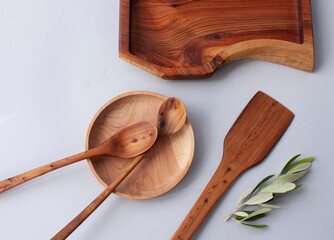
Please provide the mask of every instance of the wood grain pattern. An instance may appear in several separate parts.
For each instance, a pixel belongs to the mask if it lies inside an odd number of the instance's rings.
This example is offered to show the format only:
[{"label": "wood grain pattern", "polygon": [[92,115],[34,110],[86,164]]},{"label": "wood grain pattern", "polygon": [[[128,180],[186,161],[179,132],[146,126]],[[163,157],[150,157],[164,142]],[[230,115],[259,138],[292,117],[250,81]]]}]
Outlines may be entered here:
[{"label": "wood grain pattern", "polygon": [[[59,232],[51,240],[58,240],[67,238],[78,226],[93,213],[96,209],[118,186],[145,157],[148,152],[148,151],[136,157],[121,173],[101,194],[78,215]],[[184,126],[186,119],[186,110],[184,105],[181,100],[174,97],[169,98],[163,102],[157,114],[157,120],[158,136],[158,140],[169,135],[175,134],[177,132]],[[150,134],[151,137],[154,134]],[[155,144],[159,143],[157,141]]]},{"label": "wood grain pattern", "polygon": [[231,61],[243,58],[250,58],[278,63],[307,71],[313,71],[314,65],[314,58],[312,24],[310,4],[310,0],[254,0],[250,1],[240,0],[146,0],[121,0],[120,17],[120,46],[119,57],[153,74],[166,79],[193,79],[210,77],[218,67]]},{"label": "wood grain pattern", "polygon": [[100,156],[108,156],[130,158],[138,155],[149,149],[154,143],[157,138],[158,134],[156,126],[150,122],[137,122],[126,127],[108,137],[105,141],[93,148],[81,153],[53,162],[18,175],[7,179],[0,182],[0,193],[4,192],[10,189],[35,178],[60,168],[88,158]]},{"label": "wood grain pattern", "polygon": [[248,104],[239,116],[233,125],[225,138],[224,145],[224,150],[222,160],[215,173],[195,204],[171,239],[173,240],[182,239],[187,240],[191,238],[213,207],[233,181],[244,171],[262,161],[278,141],[290,124],[294,117],[294,114],[278,102],[262,92],[258,92]]},{"label": "wood grain pattern", "polygon": [[163,136],[171,135],[175,133],[181,129],[184,125],[186,120],[186,109],[184,105],[180,99],[173,97],[172,98],[168,98],[161,106],[158,115],[158,120],[157,124],[158,132],[158,136],[159,138]]},{"label": "wood grain pattern", "polygon": [[92,214],[104,201],[109,196],[128,175],[140,162],[145,156],[145,154],[144,154],[137,156],[121,173],[97,198],[93,201],[79,214],[69,223],[50,240],[64,240]]},{"label": "wood grain pattern", "polygon": [[[181,130],[175,134],[163,138],[151,148],[145,159],[141,162],[117,188],[114,192],[119,196],[131,199],[147,199],[159,196],[167,192],[179,183],[189,169],[193,158],[194,150],[194,137],[192,127],[188,119]],[[155,93],[141,91],[123,94],[111,100],[100,109],[93,119],[89,128],[86,139],[86,149],[92,148],[104,141],[107,136],[115,132],[126,125],[139,121],[149,121],[156,124],[158,119],[157,113],[163,101],[168,98]],[[97,157],[88,160],[89,165],[96,178],[106,187],[122,172],[132,159],[127,159],[108,157]]]}]

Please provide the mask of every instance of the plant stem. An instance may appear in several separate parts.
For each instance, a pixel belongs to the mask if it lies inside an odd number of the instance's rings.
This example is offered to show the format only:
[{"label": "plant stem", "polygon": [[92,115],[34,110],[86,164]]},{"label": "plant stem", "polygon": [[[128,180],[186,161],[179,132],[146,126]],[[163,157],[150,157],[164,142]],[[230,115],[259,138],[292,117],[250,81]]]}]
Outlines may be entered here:
[{"label": "plant stem", "polygon": [[225,220],[226,221],[230,219],[235,213],[236,212],[237,212],[246,204],[243,204],[239,206],[229,215],[228,216]]},{"label": "plant stem", "polygon": [[240,224],[241,224],[241,222],[232,217],[233,220]]}]

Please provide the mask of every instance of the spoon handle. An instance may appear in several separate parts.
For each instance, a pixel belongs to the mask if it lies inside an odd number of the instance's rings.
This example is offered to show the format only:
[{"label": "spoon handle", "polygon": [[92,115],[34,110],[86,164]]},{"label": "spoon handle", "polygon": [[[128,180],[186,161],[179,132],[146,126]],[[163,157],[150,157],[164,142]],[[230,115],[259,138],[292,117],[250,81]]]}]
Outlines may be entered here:
[{"label": "spoon handle", "polygon": [[128,175],[141,161],[146,155],[145,152],[144,154],[137,156],[121,173],[99,196],[93,201],[79,214],[69,223],[50,240],[61,240],[65,239],[93,213],[102,203],[118,186]]},{"label": "spoon handle", "polygon": [[188,214],[170,240],[187,240],[191,239],[194,234],[209,213],[214,206],[230,185],[240,173],[240,172],[232,170],[232,167],[221,163],[213,176],[200,196]]},{"label": "spoon handle", "polygon": [[89,158],[100,155],[100,150],[98,149],[92,149],[87,151],[53,162],[45,165],[26,172],[13,177],[7,179],[0,182],[0,193],[4,192],[12,188],[30,180],[47,173],[57,169],[68,165],[79,161],[84,159]]}]

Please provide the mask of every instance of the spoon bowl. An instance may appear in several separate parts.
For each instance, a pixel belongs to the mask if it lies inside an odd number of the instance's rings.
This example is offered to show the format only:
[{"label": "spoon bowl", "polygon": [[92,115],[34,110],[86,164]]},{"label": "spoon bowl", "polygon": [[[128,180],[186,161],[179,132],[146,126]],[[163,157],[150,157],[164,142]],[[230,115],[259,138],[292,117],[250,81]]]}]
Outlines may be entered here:
[{"label": "spoon bowl", "polygon": [[186,120],[186,110],[184,105],[180,99],[173,97],[164,101],[159,110],[158,116],[158,121],[157,125],[159,134],[158,137],[167,136],[167,135],[171,135],[177,132],[183,127]]},{"label": "spoon bowl", "polygon": [[108,155],[121,158],[130,158],[138,155],[148,150],[154,143],[157,138],[158,134],[157,128],[153,124],[149,122],[139,122],[126,127],[119,131],[106,141],[103,147],[105,147],[106,155]]}]

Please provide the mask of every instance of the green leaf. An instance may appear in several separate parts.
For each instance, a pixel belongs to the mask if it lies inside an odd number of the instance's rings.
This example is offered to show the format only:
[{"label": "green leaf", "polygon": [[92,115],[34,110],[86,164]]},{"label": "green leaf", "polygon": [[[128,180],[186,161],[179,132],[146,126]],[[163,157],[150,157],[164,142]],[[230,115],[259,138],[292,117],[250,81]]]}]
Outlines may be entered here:
[{"label": "green leaf", "polygon": [[[254,221],[261,218],[265,217],[266,216],[263,212],[263,214],[260,214],[253,217],[251,217],[244,221],[247,221],[245,222]],[[240,217],[238,216],[234,218],[239,221],[240,221],[244,219],[246,217]]]},{"label": "green leaf", "polygon": [[250,227],[259,228],[265,228],[269,225],[256,225],[252,224],[240,223],[242,224]]},{"label": "green leaf", "polygon": [[256,211],[243,211],[245,212],[249,215],[253,213],[254,212]]},{"label": "green leaf", "polygon": [[273,198],[273,194],[269,192],[265,192],[263,193],[259,193],[255,195],[251,198],[247,200],[244,204],[247,205],[255,205],[266,202]]},{"label": "green leaf", "polygon": [[304,176],[309,170],[308,168],[307,170],[301,171],[297,173],[287,174],[281,175],[275,179],[273,180],[272,184],[282,182],[293,182]]},{"label": "green leaf", "polygon": [[251,188],[247,189],[247,190],[243,192],[239,198],[237,205],[237,206],[245,199],[252,193],[254,188]]},{"label": "green leaf", "polygon": [[294,163],[290,166],[290,169],[297,166],[297,165],[305,163],[312,163],[312,161],[316,158],[312,157],[307,157],[309,158],[305,158],[298,161]]},{"label": "green leaf", "polygon": [[294,190],[295,190],[301,187],[302,186],[304,185],[302,184],[298,185],[297,185]]},{"label": "green leaf", "polygon": [[307,163],[302,163],[291,167],[288,171],[287,174],[295,173],[306,170],[307,169],[311,166],[311,163],[309,162],[305,162]]},{"label": "green leaf", "polygon": [[270,184],[266,186],[262,189],[261,189],[260,193],[284,193],[292,190],[295,189],[296,185],[294,183],[286,182],[278,182],[280,183],[276,183]]},{"label": "green leaf", "polygon": [[271,209],[277,208],[281,208],[281,206],[269,204],[259,204],[259,206],[267,208],[273,208]]},{"label": "green leaf", "polygon": [[249,215],[245,212],[239,211],[241,212],[235,212],[234,214],[241,217],[246,217]]},{"label": "green leaf", "polygon": [[259,214],[253,217],[251,217],[243,221],[249,222],[250,221],[254,221],[258,219],[262,218],[266,216],[263,212],[262,214]]},{"label": "green leaf", "polygon": [[295,163],[294,164],[294,165],[300,163],[312,162],[315,158],[313,157],[307,157],[309,158],[305,158],[300,160]]},{"label": "green leaf", "polygon": [[293,162],[302,154],[299,154],[295,156],[290,159],[286,164],[281,171],[279,175],[280,175],[289,169],[289,168],[292,163]]},{"label": "green leaf", "polygon": [[234,218],[238,221],[239,221],[245,218],[243,217],[237,216]]},{"label": "green leaf", "polygon": [[259,182],[253,190],[250,195],[250,196],[254,193],[266,182],[275,175],[270,175],[266,177]]},{"label": "green leaf", "polygon": [[246,221],[251,218],[261,214],[263,214],[272,210],[271,208],[263,208],[256,210],[256,211],[251,214],[250,214],[246,217],[241,220],[242,221]]}]

